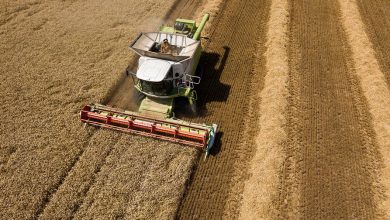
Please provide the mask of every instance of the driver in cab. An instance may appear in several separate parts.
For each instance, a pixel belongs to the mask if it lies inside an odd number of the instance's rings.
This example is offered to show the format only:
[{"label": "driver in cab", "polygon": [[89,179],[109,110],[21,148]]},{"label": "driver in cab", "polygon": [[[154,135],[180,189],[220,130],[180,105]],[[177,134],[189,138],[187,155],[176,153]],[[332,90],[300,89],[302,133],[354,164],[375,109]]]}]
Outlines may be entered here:
[{"label": "driver in cab", "polygon": [[172,53],[172,47],[169,43],[167,39],[164,39],[161,45],[160,50],[161,53],[170,54]]}]

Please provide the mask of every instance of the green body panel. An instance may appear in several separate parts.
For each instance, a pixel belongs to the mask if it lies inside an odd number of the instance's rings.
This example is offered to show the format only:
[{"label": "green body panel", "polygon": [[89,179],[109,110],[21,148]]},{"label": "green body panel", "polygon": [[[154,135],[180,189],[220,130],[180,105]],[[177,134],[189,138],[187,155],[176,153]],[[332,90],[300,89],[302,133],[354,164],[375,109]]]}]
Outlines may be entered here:
[{"label": "green body panel", "polygon": [[[192,95],[191,93],[193,90],[189,88],[178,88],[175,92],[170,94],[166,96],[156,96],[156,98],[165,99],[170,99],[178,97],[192,97]],[[141,83],[137,83],[134,87],[140,92],[146,94],[144,95],[153,96],[153,94],[149,94],[142,90],[140,84]]]},{"label": "green body panel", "polygon": [[[173,93],[169,95],[162,98],[163,97],[159,97],[153,98],[145,97],[142,101],[139,108],[139,112],[144,113],[148,115],[160,116],[163,118],[171,117],[172,115],[173,110],[174,98],[180,97],[184,97],[188,98],[189,102],[191,105],[195,103],[197,99],[197,95],[196,91],[190,88],[178,88],[177,93]],[[134,86],[138,91],[145,94],[146,95],[144,91],[141,89],[139,84],[138,84]],[[156,104],[150,103],[150,99],[152,102],[156,102]]]},{"label": "green body panel", "polygon": [[194,28],[196,26],[196,22],[193,20],[186,19],[182,19],[178,18],[177,20],[176,18],[176,22],[180,22],[188,24],[193,26]]},{"label": "green body panel", "polygon": [[147,97],[145,97],[142,101],[139,108],[139,112],[141,112],[145,115],[161,118],[171,117],[172,116],[173,98],[167,99],[155,99]]},{"label": "green body panel", "polygon": [[163,25],[163,26],[160,27],[160,32],[169,33],[174,33],[174,28],[172,27]]},{"label": "green body panel", "polygon": [[[176,22],[183,23],[184,23],[187,29],[190,30],[189,33],[194,33],[196,29],[196,22],[194,20],[182,19],[176,19]],[[173,34],[177,32],[177,33],[181,33],[181,31],[177,30],[173,27],[165,25],[162,25],[160,28],[160,32],[166,33],[170,33]]]},{"label": "green body panel", "polygon": [[193,33],[191,32],[195,31],[196,27],[196,22],[194,20],[182,19],[176,19],[176,22],[178,22],[186,24],[187,28],[191,30],[190,32]]}]

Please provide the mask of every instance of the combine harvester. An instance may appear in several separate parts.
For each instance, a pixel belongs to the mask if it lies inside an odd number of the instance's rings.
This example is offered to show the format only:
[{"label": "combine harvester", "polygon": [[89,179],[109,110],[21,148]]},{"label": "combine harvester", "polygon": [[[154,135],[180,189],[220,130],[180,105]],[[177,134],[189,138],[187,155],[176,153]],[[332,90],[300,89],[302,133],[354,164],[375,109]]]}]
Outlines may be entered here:
[{"label": "combine harvester", "polygon": [[217,124],[208,125],[186,122],[175,118],[173,110],[176,97],[186,97],[188,101],[187,108],[191,113],[196,113],[196,105],[197,95],[193,85],[200,84],[201,77],[195,75],[202,51],[200,40],[201,33],[210,15],[206,14],[197,28],[195,21],[182,19],[176,19],[174,27],[162,26],[159,32],[140,33],[136,39],[131,43],[130,48],[140,56],[136,73],[126,70],[126,74],[134,79],[135,95],[132,100],[137,102],[138,112],[132,112],[98,104],[86,105],[80,112],[81,121],[87,124],[135,134],[141,135],[188,145],[203,149],[206,158],[213,145],[217,131]]}]

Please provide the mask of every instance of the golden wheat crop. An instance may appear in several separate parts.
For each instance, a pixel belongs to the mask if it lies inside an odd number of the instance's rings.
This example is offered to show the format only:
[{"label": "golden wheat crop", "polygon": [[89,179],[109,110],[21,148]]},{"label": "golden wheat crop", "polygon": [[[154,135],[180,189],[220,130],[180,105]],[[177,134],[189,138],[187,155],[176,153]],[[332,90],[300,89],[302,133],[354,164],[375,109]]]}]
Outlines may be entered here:
[{"label": "golden wheat crop", "polygon": [[[83,128],[79,120],[78,112],[84,104],[109,100],[116,86],[122,78],[121,72],[135,57],[129,51],[127,46],[139,31],[155,30],[164,20],[176,4],[173,0],[163,2],[158,0],[109,2],[98,0],[76,1],[54,1],[33,0],[29,1],[3,1],[0,5],[0,81],[0,89],[1,111],[4,115],[0,127],[0,219],[23,219],[27,218],[60,219],[76,217],[91,218],[119,217],[134,218],[168,218],[174,215],[179,204],[196,157],[196,150],[178,145],[155,140],[87,127]],[[206,5],[195,13],[204,13],[208,6],[203,0],[201,5]],[[185,15],[189,18],[196,15]]]}]

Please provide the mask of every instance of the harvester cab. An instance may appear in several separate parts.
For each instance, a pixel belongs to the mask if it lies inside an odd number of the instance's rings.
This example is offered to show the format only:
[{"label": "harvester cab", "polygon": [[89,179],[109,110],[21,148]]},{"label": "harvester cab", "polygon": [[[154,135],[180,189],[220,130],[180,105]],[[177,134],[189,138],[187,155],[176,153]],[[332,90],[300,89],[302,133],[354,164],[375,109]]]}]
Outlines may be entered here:
[{"label": "harvester cab", "polygon": [[[141,135],[147,136],[202,148],[208,155],[214,143],[218,125],[214,124],[210,125],[187,122],[174,117],[175,98],[184,97],[188,99],[188,108],[191,113],[196,113],[196,106],[197,94],[193,85],[199,84],[201,80],[200,76],[195,75],[202,51],[200,40],[200,35],[210,15],[206,14],[197,28],[194,20],[177,19],[174,27],[162,26],[159,32],[152,32],[140,33],[130,45],[130,49],[139,55],[138,65],[136,73],[126,70],[127,75],[133,78],[135,91],[133,95],[133,101],[137,99],[138,111],[132,112],[113,108],[98,104],[86,105],[80,113],[82,121],[88,124]],[[163,45],[170,48],[162,50]]]}]

